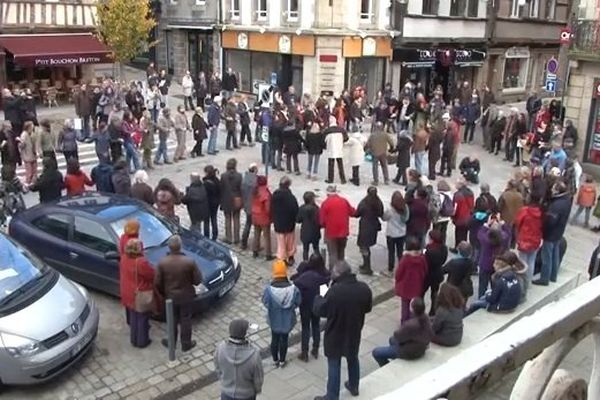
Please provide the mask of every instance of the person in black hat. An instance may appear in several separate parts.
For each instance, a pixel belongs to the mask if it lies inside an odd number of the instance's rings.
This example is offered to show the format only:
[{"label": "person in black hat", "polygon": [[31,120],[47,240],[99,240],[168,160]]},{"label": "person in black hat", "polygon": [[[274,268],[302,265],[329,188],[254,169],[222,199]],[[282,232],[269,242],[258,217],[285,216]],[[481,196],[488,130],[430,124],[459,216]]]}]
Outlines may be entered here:
[{"label": "person in black hat", "polygon": [[259,349],[248,341],[246,337],[249,325],[248,321],[244,319],[235,319],[230,322],[229,329],[229,338],[220,343],[216,349],[214,357],[215,369],[219,377],[221,389],[221,400],[255,400],[257,395],[261,393],[264,377],[263,368],[261,359]]}]

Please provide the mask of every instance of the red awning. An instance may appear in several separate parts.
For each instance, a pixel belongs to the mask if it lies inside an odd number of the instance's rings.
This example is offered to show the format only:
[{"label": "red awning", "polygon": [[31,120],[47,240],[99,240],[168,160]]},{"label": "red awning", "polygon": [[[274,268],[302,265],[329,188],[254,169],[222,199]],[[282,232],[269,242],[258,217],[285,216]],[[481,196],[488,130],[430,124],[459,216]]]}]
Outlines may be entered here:
[{"label": "red awning", "polygon": [[4,48],[14,56],[14,62],[22,66],[51,66],[74,65],[112,62],[109,49],[94,36],[90,33],[75,33],[73,34],[41,34],[19,35],[0,35],[0,47]]}]

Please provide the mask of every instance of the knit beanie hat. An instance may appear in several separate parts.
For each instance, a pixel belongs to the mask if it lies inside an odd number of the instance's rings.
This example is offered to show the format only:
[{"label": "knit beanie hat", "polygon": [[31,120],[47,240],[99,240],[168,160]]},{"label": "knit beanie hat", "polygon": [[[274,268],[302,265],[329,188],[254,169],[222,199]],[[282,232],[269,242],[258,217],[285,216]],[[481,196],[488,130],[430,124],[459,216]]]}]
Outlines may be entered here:
[{"label": "knit beanie hat", "polygon": [[272,277],[273,279],[282,278],[287,278],[287,266],[285,262],[282,260],[279,259],[275,260],[272,266]]},{"label": "knit beanie hat", "polygon": [[229,336],[234,339],[246,339],[247,332],[249,325],[248,321],[244,319],[235,319],[230,322],[229,327]]},{"label": "knit beanie hat", "polygon": [[134,219],[131,219],[126,221],[124,228],[124,233],[130,236],[133,235],[137,235],[139,232],[140,226],[139,221]]}]

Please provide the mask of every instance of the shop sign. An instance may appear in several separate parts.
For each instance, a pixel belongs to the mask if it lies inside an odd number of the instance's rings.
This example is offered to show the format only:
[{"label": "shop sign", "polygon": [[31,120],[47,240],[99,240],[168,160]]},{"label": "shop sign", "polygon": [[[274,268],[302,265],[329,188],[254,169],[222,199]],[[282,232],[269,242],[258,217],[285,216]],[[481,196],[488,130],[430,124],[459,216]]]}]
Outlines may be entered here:
[{"label": "shop sign", "polygon": [[242,32],[238,34],[237,38],[238,48],[243,49],[247,49],[248,47],[248,36],[246,33]]},{"label": "shop sign", "polygon": [[291,52],[291,40],[289,36],[287,35],[281,35],[278,42],[279,52],[282,53],[286,53],[286,54]]},{"label": "shop sign", "polygon": [[529,58],[530,56],[530,52],[528,48],[526,47],[512,47],[506,50],[505,57],[508,58]]},{"label": "shop sign", "polygon": [[596,99],[600,99],[600,78],[596,78],[594,81],[594,88],[593,97]]},{"label": "shop sign", "polygon": [[333,54],[334,55],[328,54],[321,54],[319,57],[319,62],[324,63],[336,63],[338,59],[337,55]]},{"label": "shop sign", "polygon": [[376,40],[373,38],[368,37],[370,38],[367,38],[363,39],[362,46],[362,50],[363,56],[372,56],[376,55]]},{"label": "shop sign", "polygon": [[37,58],[34,59],[34,66],[52,66],[69,65],[88,64],[101,63],[102,59],[99,57],[93,57],[95,56],[87,57],[83,56],[75,57],[68,57],[63,57]]}]

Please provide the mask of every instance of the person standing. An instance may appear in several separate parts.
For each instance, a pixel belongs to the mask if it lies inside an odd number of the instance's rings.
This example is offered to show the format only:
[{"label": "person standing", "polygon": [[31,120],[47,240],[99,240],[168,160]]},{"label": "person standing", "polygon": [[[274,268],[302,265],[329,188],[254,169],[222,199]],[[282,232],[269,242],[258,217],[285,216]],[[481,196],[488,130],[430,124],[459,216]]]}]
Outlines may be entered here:
[{"label": "person standing", "polygon": [[209,208],[207,192],[198,173],[192,173],[190,176],[190,185],[186,188],[185,193],[180,201],[186,205],[190,219],[192,229],[200,233],[202,224],[206,225],[209,217]]},{"label": "person standing", "polygon": [[155,125],[157,122],[159,117],[159,113],[161,109],[161,96],[157,86],[153,85],[155,86],[151,86],[147,93],[146,106],[151,115],[152,121]]},{"label": "person standing", "polygon": [[390,208],[385,211],[382,218],[386,223],[386,239],[388,254],[388,272],[391,273],[394,269],[396,258],[399,260],[403,253],[407,227],[406,228],[406,223],[409,217],[409,209],[400,191],[395,191],[392,195],[390,204]]},{"label": "person standing", "polygon": [[190,154],[192,158],[199,156],[199,157],[203,157],[202,146],[203,142],[207,137],[207,124],[204,118],[204,113],[202,108],[199,106],[195,108],[195,112],[192,118],[191,125],[194,141],[195,139],[195,144]]},{"label": "person standing", "polygon": [[338,195],[335,185],[331,185],[327,187],[327,197],[321,206],[319,213],[320,224],[324,229],[324,236],[329,257],[329,268],[331,271],[336,261],[343,261],[345,258],[345,250],[349,233],[349,218],[354,216],[356,212],[347,199]]},{"label": "person standing", "polygon": [[344,172],[343,159],[343,149],[344,143],[349,139],[345,129],[336,125],[335,117],[331,116],[329,122],[329,127],[325,128],[323,132],[326,152],[328,159],[328,176],[326,183],[332,184],[334,180],[334,168],[336,162],[337,164],[341,184],[345,184],[346,180]]},{"label": "person standing", "polygon": [[257,259],[260,249],[260,241],[261,235],[264,235],[265,257],[268,262],[273,259],[271,247],[271,200],[272,196],[267,184],[267,178],[262,175],[257,177],[256,184],[256,189],[253,194],[252,203],[252,221],[254,228],[253,257]]},{"label": "person standing", "polygon": [[597,195],[596,186],[591,175],[585,175],[585,182],[581,186],[578,191],[576,199],[576,203],[578,207],[571,221],[572,225],[578,222],[579,217],[584,210],[585,212],[584,228],[588,228],[589,226],[590,213],[596,201]]},{"label": "person standing", "polygon": [[206,98],[208,94],[208,86],[205,74],[203,71],[200,71],[196,80],[194,84],[194,88],[196,96],[196,106],[201,108],[204,112]]},{"label": "person standing", "polygon": [[235,319],[230,322],[229,327],[229,338],[218,344],[215,351],[214,360],[215,370],[219,378],[221,394],[221,400],[255,400],[257,395],[261,393],[264,379],[264,374],[261,357],[259,349],[248,341],[247,337],[247,333],[249,325],[248,321],[244,319]]},{"label": "person standing", "polygon": [[367,275],[372,275],[373,271],[371,267],[371,253],[370,248],[376,244],[378,232],[381,230],[381,225],[380,220],[383,216],[384,211],[383,204],[377,193],[377,189],[369,186],[366,197],[361,200],[356,209],[355,217],[359,218],[359,227],[357,241],[357,245],[359,248],[363,259],[363,263],[359,268],[359,273]]},{"label": "person standing", "polygon": [[542,102],[537,93],[538,92],[532,91],[526,101],[526,109],[528,116],[528,132],[533,132],[535,127],[535,121],[537,113],[539,112],[542,106]]},{"label": "person standing", "polygon": [[524,207],[519,210],[515,218],[515,227],[517,249],[519,258],[524,262],[527,267],[527,272],[526,276],[528,281],[527,287],[530,287],[534,273],[536,256],[542,243],[542,221],[543,212],[539,198],[532,194],[529,199],[529,203]]},{"label": "person standing", "polygon": [[242,190],[243,209],[246,216],[246,220],[241,240],[241,246],[242,250],[246,250],[248,246],[248,240],[253,223],[252,222],[252,206],[253,198],[257,185],[257,178],[258,168],[256,163],[251,163],[248,168],[243,177],[241,190]]},{"label": "person standing", "polygon": [[413,145],[413,139],[411,135],[408,130],[402,130],[398,133],[397,140],[396,150],[397,158],[396,164],[397,168],[397,173],[395,178],[393,179],[394,183],[399,184],[406,186],[407,182],[407,171],[410,166],[411,156],[411,149]]},{"label": "person standing", "polygon": [[[133,173],[138,170],[140,166],[136,147],[134,141],[133,137],[137,132],[139,128],[132,114],[129,110],[126,110],[123,117],[121,130],[122,134],[122,140],[126,155],[127,167],[131,173]],[[133,163],[133,170],[131,167]]]},{"label": "person standing", "polygon": [[[218,228],[217,215],[221,200],[221,184],[217,175],[218,171],[211,165],[207,165],[204,169],[204,173],[203,182],[207,193],[209,209],[209,218],[205,223],[203,229],[203,234],[206,238],[210,238],[214,241],[216,241],[218,237]],[[209,230],[211,234],[209,235]]]},{"label": "person standing", "polygon": [[428,148],[428,179],[432,181],[436,179],[436,166],[437,162],[441,159],[441,146],[443,141],[444,135],[444,125],[441,116],[437,122],[431,127],[429,139],[427,144]]},{"label": "person standing", "polygon": [[79,162],[76,158],[71,158],[67,160],[67,172],[65,177],[64,184],[66,190],[67,196],[75,196],[83,194],[85,190],[85,186],[93,186],[94,184],[91,180],[80,168]]},{"label": "person standing", "polygon": [[154,169],[152,158],[152,151],[155,146],[154,137],[155,127],[155,123],[152,121],[150,112],[147,110],[142,111],[142,117],[139,122],[139,128],[141,133],[142,163],[142,167],[150,170]]},{"label": "person standing", "polygon": [[131,197],[143,202],[150,206],[154,205],[154,196],[153,191],[151,186],[147,183],[149,178],[147,173],[143,170],[137,170],[133,177],[133,184],[131,188]]},{"label": "person standing", "polygon": [[395,271],[395,294],[401,299],[401,325],[410,318],[410,303],[412,299],[422,296],[428,271],[428,267],[427,260],[421,249],[421,242],[418,237],[408,236],[406,242],[406,249],[401,258]]},{"label": "person standing", "polygon": [[298,209],[297,223],[301,223],[301,230],[300,235],[303,246],[303,261],[307,261],[308,259],[310,247],[312,245],[314,254],[320,255],[319,243],[321,236],[319,218],[319,207],[315,201],[315,194],[311,190],[304,193],[303,198],[304,204]]},{"label": "person standing", "polygon": [[225,120],[225,125],[227,133],[226,142],[226,149],[229,150],[235,149],[239,149],[236,132],[237,126],[237,107],[234,97],[229,97],[223,111],[223,115]]},{"label": "person standing", "polygon": [[182,194],[175,186],[172,181],[167,178],[162,178],[158,183],[154,190],[155,206],[156,210],[165,217],[179,223],[179,218],[175,212],[175,205],[181,203]]},{"label": "person standing", "polygon": [[[154,283],[155,288],[162,297],[173,301],[175,322],[175,335],[174,340],[176,346],[178,325],[180,332],[181,347],[183,352],[188,351],[196,346],[196,342],[191,339],[191,322],[192,310],[191,303],[195,296],[195,289],[194,287],[202,283],[202,276],[198,266],[194,260],[186,256],[182,251],[182,241],[180,235],[173,235],[168,239],[167,243],[169,250],[168,254],[161,259],[156,268]],[[167,348],[169,344],[167,339],[162,339],[161,344]]]},{"label": "person standing", "polygon": [[347,262],[340,260],[334,266],[332,272],[332,283],[330,288],[324,296],[317,296],[314,301],[314,310],[316,315],[327,319],[324,336],[324,352],[327,359],[328,368],[327,393],[323,396],[317,396],[313,400],[327,400],[338,399],[340,390],[341,358],[345,356],[348,366],[348,381],[344,383],[345,388],[355,397],[359,392],[360,366],[358,357],[362,330],[366,314],[371,311],[373,298],[372,293],[368,285],[356,279],[356,275],[351,272],[351,268]]},{"label": "person standing", "polygon": [[515,219],[518,212],[524,205],[524,200],[522,195],[517,189],[518,185],[517,181],[510,179],[505,190],[498,199],[498,207],[501,219],[508,225],[509,232],[511,233],[511,248],[514,244],[516,239],[514,229]]},{"label": "person standing", "polygon": [[58,171],[56,160],[45,156],[42,162],[43,168],[42,172],[36,181],[29,188],[30,191],[35,192],[39,192],[39,203],[48,203],[60,199],[64,185],[63,177],[60,171]]},{"label": "person standing", "polygon": [[90,118],[92,114],[92,94],[88,89],[86,84],[82,84],[79,90],[74,99],[76,115],[81,119],[82,123],[82,135],[81,139],[85,140],[90,137]]},{"label": "person standing", "polygon": [[442,268],[446,261],[448,256],[448,249],[445,243],[445,235],[439,230],[434,229],[429,232],[429,242],[426,246],[425,253],[428,268],[422,295],[423,299],[428,289],[430,290],[431,302],[429,314],[432,317],[435,313],[435,309],[437,302],[437,297],[440,285],[443,281],[443,277]]},{"label": "person standing", "polygon": [[165,164],[171,164],[168,158],[167,145],[167,140],[170,134],[175,128],[174,122],[171,116],[170,109],[166,107],[162,109],[161,115],[158,119],[157,127],[158,133],[159,142],[158,149],[155,155],[154,164],[158,165],[162,164],[161,157],[162,157]]},{"label": "person standing", "polygon": [[307,178],[309,179],[318,180],[318,173],[319,161],[325,147],[324,137],[321,131],[320,125],[315,121],[310,121],[307,125],[307,130],[305,140],[306,149],[308,154],[307,157]]},{"label": "person standing", "polygon": [[130,88],[125,97],[125,102],[136,120],[139,122],[142,116],[143,111],[145,106],[145,100],[143,95],[140,90],[140,88],[136,82],[131,82]]},{"label": "person standing", "polygon": [[414,156],[415,169],[422,175],[426,175],[424,161],[429,139],[429,133],[424,123],[421,124],[416,124],[413,144],[412,149]]},{"label": "person standing", "polygon": [[250,116],[250,109],[248,105],[246,95],[242,95],[239,101],[237,106],[237,110],[241,127],[240,134],[240,146],[246,146],[246,139],[248,145],[253,146],[252,133],[251,135],[250,124],[251,121]]},{"label": "person standing", "polygon": [[164,69],[162,69],[158,77],[158,81],[157,85],[161,96],[161,106],[163,107],[167,106],[168,102],[168,98],[169,90],[171,83],[170,78]]},{"label": "person standing", "polygon": [[457,190],[454,194],[453,198],[454,208],[454,214],[452,217],[453,224],[455,225],[455,244],[454,249],[456,249],[459,243],[467,240],[469,227],[469,224],[474,207],[474,194],[468,187],[464,178],[459,178],[456,183]]},{"label": "person standing", "polygon": [[464,115],[463,115],[465,122],[463,137],[463,143],[467,143],[471,144],[474,138],[475,128],[479,121],[481,116],[481,108],[478,99],[478,97],[472,96],[470,101],[465,105],[464,110]]},{"label": "person standing", "polygon": [[14,132],[21,132],[23,124],[21,109],[22,98],[14,96],[9,89],[5,88],[2,91],[2,103],[4,115],[4,120],[10,122],[12,126]]},{"label": "person standing", "polygon": [[220,96],[216,96],[208,107],[207,123],[209,131],[209,135],[207,151],[207,155],[214,155],[218,153],[217,147],[217,138],[219,126],[221,118],[221,111],[220,106],[221,100]]},{"label": "person standing", "polygon": [[[97,192],[110,193],[115,193],[112,178],[114,170],[113,166],[108,160],[100,159],[98,164],[92,168],[90,176],[91,180],[95,183]],[[151,206],[153,203],[153,199],[150,204]]]},{"label": "person standing", "polygon": [[58,136],[58,142],[57,146],[63,154],[66,161],[72,158],[78,159],[78,155],[77,134],[73,126],[73,121],[70,119],[66,119],[63,128]]},{"label": "person standing", "polygon": [[561,262],[560,251],[560,243],[566,229],[572,205],[572,200],[566,186],[563,182],[558,181],[551,187],[551,198],[543,216],[543,242],[541,250],[542,262],[542,266],[540,278],[532,282],[532,284],[546,286],[551,282],[556,282]]},{"label": "person standing", "polygon": [[385,185],[389,185],[389,176],[387,156],[388,156],[388,150],[394,147],[394,144],[390,135],[385,132],[383,128],[383,124],[376,124],[374,132],[372,132],[367,141],[365,148],[372,155],[372,168],[373,180],[372,185],[378,185],[379,181],[378,169],[380,164],[381,166]]},{"label": "person standing", "polygon": [[186,71],[182,79],[182,89],[184,100],[185,111],[192,110],[194,109],[193,99],[192,98],[194,87],[194,83],[190,73],[190,71]]},{"label": "person standing", "polygon": [[127,319],[130,330],[130,341],[131,345],[137,348],[146,348],[151,342],[149,335],[149,312],[136,309],[136,292],[152,291],[155,274],[154,270],[143,254],[143,246],[141,241],[137,239],[130,239],[125,245],[124,250],[124,254],[121,254],[119,265],[119,275],[121,304],[125,307],[126,311]]},{"label": "person standing", "polygon": [[221,208],[225,217],[225,231],[226,239],[223,241],[227,244],[233,244],[238,245],[240,241],[240,211],[243,207],[242,188],[242,175],[236,170],[238,161],[234,158],[230,158],[226,164],[226,172],[221,175]]},{"label": "person standing", "polygon": [[290,120],[284,128],[282,132],[282,144],[283,148],[282,152],[286,155],[286,170],[288,174],[292,174],[292,168],[296,175],[301,175],[298,160],[298,155],[301,151],[304,140],[294,123]]},{"label": "person standing", "polygon": [[56,138],[52,132],[51,127],[51,122],[47,119],[43,119],[40,123],[41,130],[39,136],[39,147],[42,153],[41,156],[44,158],[48,157],[56,160]]},{"label": "person standing", "polygon": [[356,186],[360,186],[360,165],[364,162],[365,156],[365,150],[364,150],[366,139],[359,130],[350,133],[348,141],[344,145],[344,149],[347,153],[343,156],[352,169],[352,175],[350,182]]},{"label": "person standing", "polygon": [[131,196],[131,182],[130,175],[126,161],[121,159],[114,163],[113,170],[112,178],[111,179],[115,194],[126,196]]},{"label": "person standing", "polygon": [[262,302],[267,309],[267,321],[270,327],[272,333],[270,348],[275,368],[281,368],[285,367],[288,347],[288,342],[289,334],[296,323],[296,314],[295,309],[300,305],[301,299],[300,290],[290,282],[287,276],[287,266],[284,260],[278,259],[274,261],[272,268],[272,279],[263,292]]},{"label": "person standing", "polygon": [[233,71],[232,67],[228,67],[227,70],[223,76],[222,87],[224,94],[225,100],[229,100],[233,95],[233,94],[238,88],[238,80],[237,76]]},{"label": "person standing", "polygon": [[35,129],[32,121],[25,121],[18,145],[22,160],[25,166],[25,183],[28,185],[32,184],[37,178],[37,165],[39,142],[39,136]]},{"label": "person standing", "polygon": [[177,144],[173,160],[175,162],[186,159],[186,139],[187,133],[190,129],[189,121],[185,113],[185,108],[180,104],[177,109],[177,113],[174,118],[174,126]]},{"label": "person standing", "polygon": [[491,282],[494,271],[494,259],[509,248],[510,234],[508,226],[494,218],[490,217],[487,222],[483,224],[478,233],[478,239],[480,247],[479,261],[479,276],[478,299],[483,296]]},{"label": "person standing", "polygon": [[296,249],[295,226],[299,208],[296,198],[290,190],[291,182],[289,177],[285,176],[280,179],[279,188],[273,194],[271,202],[271,217],[277,237],[277,258],[286,262],[291,266],[295,262],[294,257]]},{"label": "person standing", "polygon": [[219,105],[221,105],[221,101],[222,81],[218,71],[214,71],[214,72],[210,80],[209,85],[210,95],[213,102],[218,102]]}]

